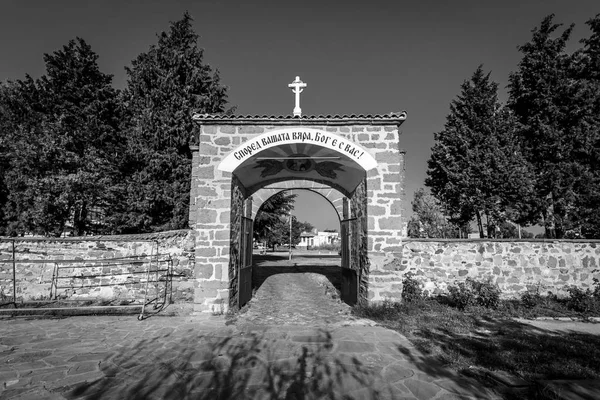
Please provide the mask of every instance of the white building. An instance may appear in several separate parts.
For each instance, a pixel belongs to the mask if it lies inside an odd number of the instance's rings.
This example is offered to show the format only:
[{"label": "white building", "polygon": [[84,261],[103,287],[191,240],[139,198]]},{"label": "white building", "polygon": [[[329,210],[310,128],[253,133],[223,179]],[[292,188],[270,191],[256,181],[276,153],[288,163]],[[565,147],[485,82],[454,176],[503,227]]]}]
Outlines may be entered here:
[{"label": "white building", "polygon": [[316,247],[329,244],[330,245],[336,243],[339,239],[339,232],[320,232],[314,229],[310,232],[302,232],[300,236],[300,243],[295,247],[300,248],[308,249],[312,247]]}]

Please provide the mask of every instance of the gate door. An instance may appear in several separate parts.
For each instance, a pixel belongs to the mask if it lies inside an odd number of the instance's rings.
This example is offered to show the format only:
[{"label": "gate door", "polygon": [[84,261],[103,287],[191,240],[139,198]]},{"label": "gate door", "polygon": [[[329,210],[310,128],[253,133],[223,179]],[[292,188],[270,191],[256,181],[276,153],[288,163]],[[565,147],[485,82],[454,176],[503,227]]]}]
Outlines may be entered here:
[{"label": "gate door", "polygon": [[241,217],[242,223],[240,234],[240,253],[238,271],[238,307],[241,308],[251,299],[252,295],[252,228],[253,222],[251,218]]},{"label": "gate door", "polygon": [[352,232],[351,225],[356,219],[341,220],[341,264],[342,268],[341,285],[341,300],[352,306],[356,304],[358,299],[358,280],[357,271],[353,268],[357,263],[351,263],[351,255],[356,252],[351,250],[352,240]]}]

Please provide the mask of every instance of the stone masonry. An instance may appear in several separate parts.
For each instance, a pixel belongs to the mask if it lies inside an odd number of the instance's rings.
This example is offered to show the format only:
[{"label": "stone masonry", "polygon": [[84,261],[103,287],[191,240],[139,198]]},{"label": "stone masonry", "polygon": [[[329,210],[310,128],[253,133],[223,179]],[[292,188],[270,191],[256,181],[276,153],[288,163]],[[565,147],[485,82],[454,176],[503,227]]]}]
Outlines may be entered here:
[{"label": "stone masonry", "polygon": [[394,300],[401,300],[402,280],[406,273],[413,273],[415,277],[430,294],[445,293],[448,286],[470,278],[480,281],[490,281],[498,285],[504,297],[515,297],[529,290],[539,290],[542,295],[549,291],[559,295],[567,295],[566,289],[572,286],[593,290],[594,278],[600,279],[600,241],[554,240],[469,240],[411,239],[405,238],[400,253],[389,253],[382,265],[372,269],[370,275],[370,288],[374,288],[369,295],[371,301]]},{"label": "stone masonry", "polygon": [[[162,260],[158,269],[166,268],[166,260],[171,260],[174,276],[172,282],[170,298],[175,302],[192,302],[194,293],[194,262],[195,234],[191,229],[150,234],[67,238],[0,238],[0,304],[13,300],[13,288],[16,287],[16,301],[49,300],[55,296],[60,299],[81,300],[93,299],[114,300],[134,299],[141,300],[144,296],[147,267],[153,270],[157,269],[156,259]],[[157,274],[152,274],[149,295],[156,290],[164,290],[164,278],[155,283]],[[13,265],[15,269],[16,280],[13,286]],[[58,267],[58,279],[53,279],[56,269]],[[164,277],[165,272],[160,272],[159,277]],[[53,282],[59,287],[53,290]]]},{"label": "stone masonry", "polygon": [[[190,209],[190,227],[197,231],[198,239],[196,246],[196,277],[198,281],[195,301],[198,311],[210,310],[214,302],[221,302],[230,295],[230,267],[231,243],[236,241],[230,224],[232,195],[232,174],[218,169],[219,164],[239,146],[261,134],[283,128],[310,128],[333,133],[365,148],[377,160],[377,166],[367,172],[366,195],[368,202],[365,215],[368,232],[366,243],[368,255],[365,260],[363,279],[368,280],[368,268],[382,269],[389,253],[401,253],[402,218],[403,214],[402,203],[404,192],[404,161],[405,151],[401,149],[399,127],[407,116],[402,113],[383,116],[339,116],[290,118],[286,117],[236,117],[201,115],[193,116],[199,126],[198,148],[193,148],[193,164]],[[261,187],[245,188],[248,197]],[[352,193],[343,193],[349,197]]]}]

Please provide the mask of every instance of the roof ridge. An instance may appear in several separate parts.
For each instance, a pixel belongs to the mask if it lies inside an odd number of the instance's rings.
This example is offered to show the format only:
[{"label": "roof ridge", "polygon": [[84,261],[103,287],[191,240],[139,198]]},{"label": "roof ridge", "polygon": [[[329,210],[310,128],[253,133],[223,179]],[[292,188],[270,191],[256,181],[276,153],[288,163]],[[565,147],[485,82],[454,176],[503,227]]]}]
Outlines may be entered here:
[{"label": "roof ridge", "polygon": [[393,119],[406,119],[407,113],[405,110],[397,112],[391,112],[387,114],[348,114],[306,115],[301,116],[285,115],[234,115],[220,114],[198,113],[193,114],[193,120],[251,120],[272,119],[297,120],[301,121],[306,120],[329,119],[335,120],[358,119],[360,120],[365,119],[373,120],[372,119],[382,120]]}]

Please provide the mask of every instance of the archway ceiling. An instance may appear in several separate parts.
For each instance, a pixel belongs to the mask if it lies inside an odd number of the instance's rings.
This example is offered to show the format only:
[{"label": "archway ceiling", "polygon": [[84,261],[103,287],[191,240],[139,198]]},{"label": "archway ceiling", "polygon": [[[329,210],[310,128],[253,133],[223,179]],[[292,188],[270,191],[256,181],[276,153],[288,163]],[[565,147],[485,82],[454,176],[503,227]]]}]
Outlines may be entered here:
[{"label": "archway ceiling", "polygon": [[353,192],[356,187],[365,176],[365,170],[353,160],[340,153],[328,148],[309,143],[291,143],[265,149],[239,165],[234,172],[237,177],[246,188],[261,187],[275,181],[281,181],[291,179],[306,179],[326,182],[344,189],[349,193]]}]

